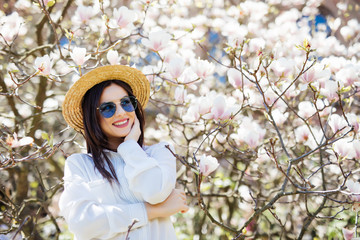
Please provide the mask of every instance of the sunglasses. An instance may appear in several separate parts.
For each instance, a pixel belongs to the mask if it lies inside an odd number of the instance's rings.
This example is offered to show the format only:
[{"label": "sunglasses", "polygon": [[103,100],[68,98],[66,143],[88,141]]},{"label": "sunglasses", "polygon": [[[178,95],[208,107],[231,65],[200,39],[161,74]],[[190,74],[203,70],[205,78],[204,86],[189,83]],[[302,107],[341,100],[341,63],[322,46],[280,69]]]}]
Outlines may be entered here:
[{"label": "sunglasses", "polygon": [[[120,99],[120,105],[123,109],[123,110],[127,112],[134,112],[137,106],[137,100],[135,96],[127,96]],[[113,102],[107,102],[103,103],[97,108],[102,116],[105,118],[110,118],[115,114],[116,110],[116,104]]]}]

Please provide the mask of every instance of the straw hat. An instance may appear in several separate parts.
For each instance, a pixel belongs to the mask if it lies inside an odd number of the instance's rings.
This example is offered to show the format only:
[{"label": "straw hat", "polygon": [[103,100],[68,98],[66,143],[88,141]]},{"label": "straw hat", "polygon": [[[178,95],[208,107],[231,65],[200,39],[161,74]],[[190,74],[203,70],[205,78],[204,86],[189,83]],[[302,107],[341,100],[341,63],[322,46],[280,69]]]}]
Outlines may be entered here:
[{"label": "straw hat", "polygon": [[84,128],[83,126],[82,99],[87,91],[97,84],[107,80],[120,80],[128,84],[131,88],[136,98],[143,108],[146,106],[149,99],[150,91],[150,85],[148,80],[142,72],[134,68],[122,65],[110,65],[99,67],[87,73],[81,77],[74,83],[65,96],[65,99],[62,106],[62,113],[65,120],[72,128],[79,132],[83,132]]}]

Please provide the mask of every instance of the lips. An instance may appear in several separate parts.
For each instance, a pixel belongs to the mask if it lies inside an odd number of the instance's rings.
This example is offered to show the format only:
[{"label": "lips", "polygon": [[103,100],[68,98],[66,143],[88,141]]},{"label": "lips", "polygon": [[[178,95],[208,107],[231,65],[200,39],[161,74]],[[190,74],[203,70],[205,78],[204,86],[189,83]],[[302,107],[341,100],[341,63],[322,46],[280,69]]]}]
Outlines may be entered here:
[{"label": "lips", "polygon": [[120,120],[113,123],[112,125],[118,128],[122,128],[126,127],[129,123],[129,119],[123,119],[125,120]]}]

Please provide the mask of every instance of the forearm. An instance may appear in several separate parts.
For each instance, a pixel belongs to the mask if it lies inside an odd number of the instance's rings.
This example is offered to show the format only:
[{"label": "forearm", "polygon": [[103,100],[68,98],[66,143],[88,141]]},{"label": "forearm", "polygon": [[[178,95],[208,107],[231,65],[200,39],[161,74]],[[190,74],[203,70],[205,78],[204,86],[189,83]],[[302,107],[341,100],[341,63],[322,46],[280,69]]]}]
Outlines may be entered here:
[{"label": "forearm", "polygon": [[175,214],[179,212],[183,212],[182,213],[186,212],[189,208],[187,205],[185,192],[182,190],[178,189],[174,189],[166,200],[162,202],[157,204],[153,204],[145,203],[146,213],[147,211],[148,220],[152,220],[152,219],[164,217],[168,217]]}]

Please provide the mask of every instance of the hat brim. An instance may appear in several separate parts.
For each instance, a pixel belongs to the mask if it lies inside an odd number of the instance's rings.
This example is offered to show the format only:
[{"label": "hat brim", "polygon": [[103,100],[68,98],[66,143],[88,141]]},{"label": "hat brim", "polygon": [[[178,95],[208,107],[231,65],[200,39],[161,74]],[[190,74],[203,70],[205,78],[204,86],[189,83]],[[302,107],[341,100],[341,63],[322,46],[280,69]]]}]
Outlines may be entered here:
[{"label": "hat brim", "polygon": [[148,80],[142,72],[132,67],[121,65],[109,65],[96,68],[85,74],[76,81],[67,92],[62,107],[62,113],[65,120],[72,128],[79,132],[83,132],[84,128],[83,123],[82,100],[87,91],[97,84],[109,80],[120,80],[128,84],[131,88],[136,98],[143,108],[147,105],[150,94],[150,85]]}]

